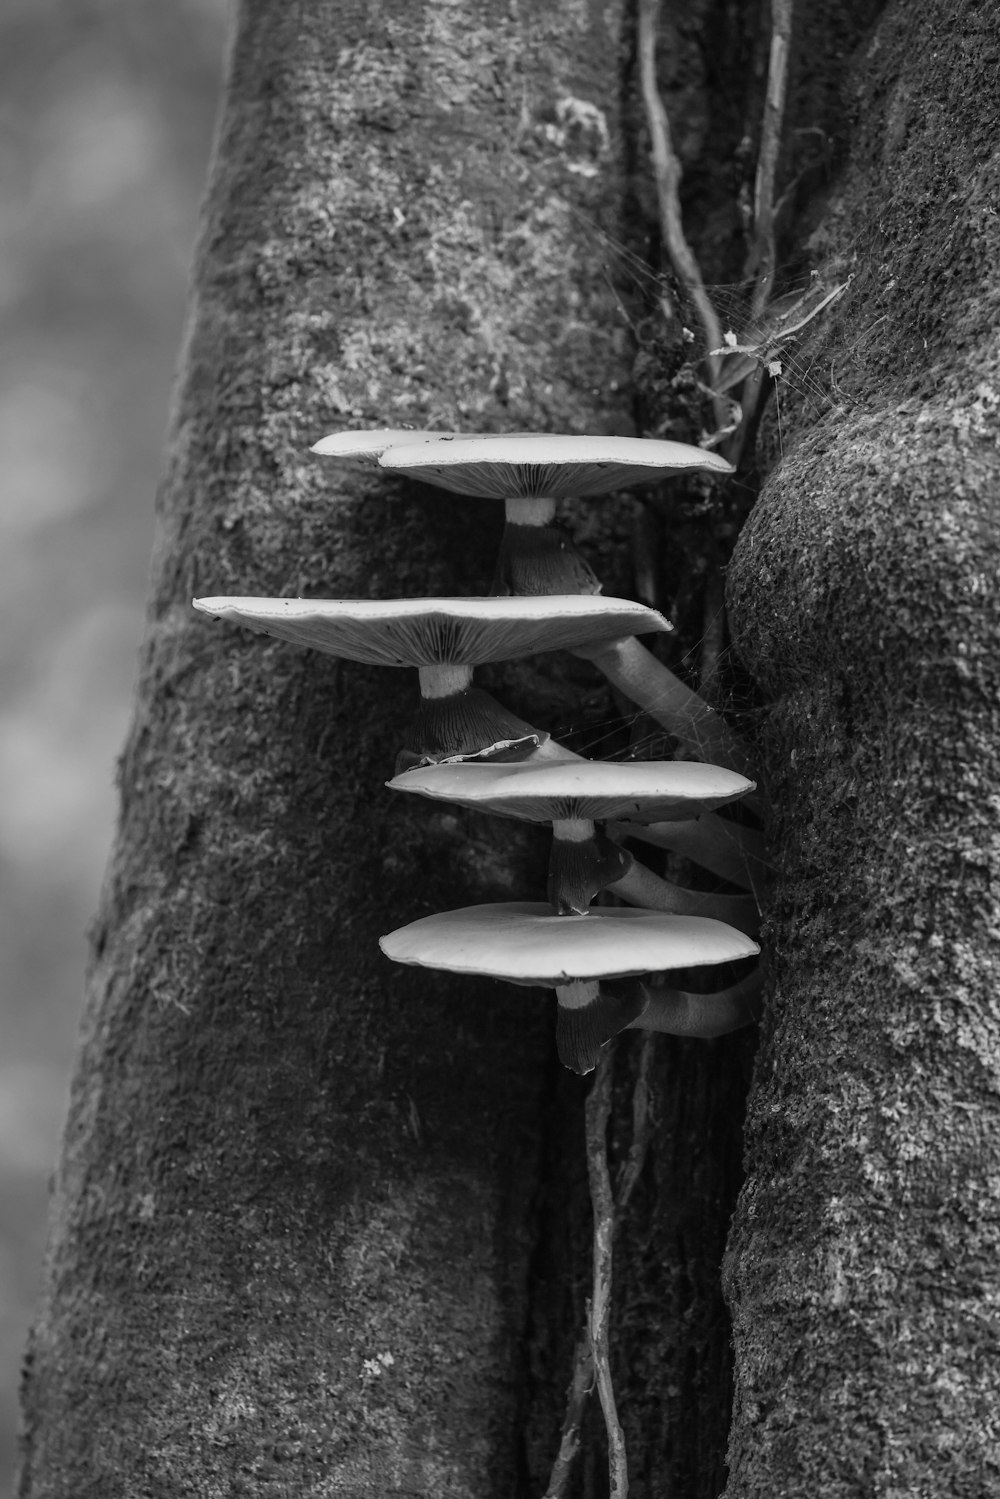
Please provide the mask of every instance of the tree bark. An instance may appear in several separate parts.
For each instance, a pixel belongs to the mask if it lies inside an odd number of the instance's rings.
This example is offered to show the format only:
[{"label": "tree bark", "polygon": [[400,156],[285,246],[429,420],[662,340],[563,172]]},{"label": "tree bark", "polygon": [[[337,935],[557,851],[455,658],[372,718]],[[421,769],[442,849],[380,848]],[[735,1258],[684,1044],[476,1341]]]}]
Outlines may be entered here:
[{"label": "tree bark", "polygon": [[[192,594],[407,595],[487,592],[500,531],[500,509],[337,469],[308,456],[309,443],[336,425],[628,432],[635,396],[650,428],[673,397],[646,326],[637,329],[645,387],[630,388],[632,302],[616,276],[654,224],[627,6],[384,4],[242,0],[159,507],[148,632],[132,730],[121,767],[122,820],[96,927],[81,1048],[55,1199],[45,1295],[28,1357],[21,1499],[134,1495],[536,1496],[552,1461],[590,1271],[581,1084],[555,1067],[549,1009],[522,991],[390,968],[377,936],[432,909],[544,894],[545,840],[516,824],[434,811],[383,791],[416,689],[405,673],[353,666],[208,623],[189,609]],[[997,959],[997,432],[996,20],[987,4],[918,0],[886,9],[863,0],[824,0],[794,16],[788,139],[823,133],[830,149],[798,177],[794,253],[848,291],[793,347],[759,449],[772,472],[729,571],[737,645],[762,694],[757,737],[779,874],[768,915],[772,995],[749,1113],[749,1170],[726,1258],[738,1362],[728,1498],[980,1495],[998,1487],[996,1393]],[[751,1041],[659,1045],[650,1159],[617,1244],[612,1359],[636,1498],[714,1499],[724,1485],[730,1338],[716,1270],[739,1179],[739,1129]],[[709,280],[730,280],[741,243],[734,179],[696,164],[730,162],[762,105],[766,28],[735,0],[700,0],[664,20],[659,73],[686,175],[685,219]],[[588,720],[595,753],[627,717],[585,662],[541,659],[483,674],[517,713],[554,731]],[[609,593],[632,593],[628,501],[579,507],[575,526]],[[691,551],[636,559],[676,608],[704,617]],[[634,1037],[619,1044],[611,1164],[627,1153]],[[591,1409],[577,1496],[601,1494],[599,1417]],[[646,537],[677,530],[672,500],[645,511]]]},{"label": "tree bark", "polygon": [[[593,223],[620,198],[615,86],[619,9],[583,12],[559,0],[524,8],[400,0],[374,7],[247,0],[240,6],[158,518],[149,626],[132,729],[121,767],[122,820],[96,927],[81,1047],[56,1192],[46,1288],[26,1370],[23,1496],[253,1495],[508,1495],[517,1479],[521,1352],[544,1095],[552,1066],[551,1018],[536,994],[393,969],[378,953],[378,935],[433,909],[539,892],[545,881],[541,839],[509,825],[435,813],[383,791],[416,689],[405,673],[342,664],[208,623],[189,608],[199,593],[359,596],[487,592],[500,525],[499,510],[335,470],[308,455],[308,445],[336,424],[628,431],[626,352],[614,298],[578,217]],[[559,699],[547,664],[508,672],[522,713],[544,722]]]},{"label": "tree bark", "polygon": [[999,355],[996,332],[1000,293],[1000,125],[996,89],[1000,23],[991,5],[892,4],[858,57],[846,94],[855,115],[846,167],[810,228],[809,248],[826,283],[854,281],[796,358],[809,388],[780,384],[783,453],[740,539],[728,581],[735,642],[766,698],[758,744],[768,777],[778,877],[769,913],[773,998],[763,1030],[747,1124],[748,1175],[728,1246],[727,1285],[736,1336],[736,1394],[727,1499],[981,1496],[1000,1491],[1000,1363],[997,1328],[1000,1149],[1000,922],[998,916],[1000,733]]}]

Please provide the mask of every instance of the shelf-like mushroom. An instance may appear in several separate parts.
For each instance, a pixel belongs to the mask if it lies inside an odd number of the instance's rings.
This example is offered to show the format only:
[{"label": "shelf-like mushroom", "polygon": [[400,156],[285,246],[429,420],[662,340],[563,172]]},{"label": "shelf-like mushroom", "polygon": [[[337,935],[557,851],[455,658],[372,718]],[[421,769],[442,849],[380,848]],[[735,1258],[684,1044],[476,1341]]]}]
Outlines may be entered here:
[{"label": "shelf-like mushroom", "polygon": [[470,765],[437,765],[404,772],[388,784],[394,788],[516,818],[552,824],[553,838],[548,887],[548,899],[559,914],[583,914],[598,891],[605,888],[632,904],[678,914],[714,916],[754,931],[760,918],[753,897],[716,895],[688,890],[659,878],[606,836],[595,824],[609,818],[640,823],[690,819],[743,797],[755,783],[727,769],[688,762],[599,762],[579,760],[546,764]]},{"label": "shelf-like mushroom", "polygon": [[641,1020],[650,997],[637,987],[602,988],[603,980],[727,962],[758,954],[757,943],[721,922],[707,918],[675,916],[627,907],[599,908],[581,916],[558,916],[541,903],[516,902],[474,906],[423,917],[381,938],[381,950],[393,961],[465,974],[497,977],[527,987],[555,987],[557,998],[557,1047],[561,1061],[576,1072],[587,1073],[595,1066],[601,1047],[621,1030]]},{"label": "shelf-like mushroom", "polygon": [[379,460],[380,466],[468,496],[502,499],[505,503],[506,523],[498,564],[496,591],[515,594],[599,592],[602,584],[554,520],[558,498],[595,496],[636,484],[654,482],[681,472],[708,471],[729,475],[733,468],[718,455],[683,443],[654,439],[514,433],[501,437],[493,435],[458,436],[432,444],[387,443]]},{"label": "shelf-like mushroom", "polygon": [[337,657],[386,666],[416,666],[419,674],[422,703],[416,724],[411,729],[397,767],[467,756],[524,755],[545,744],[549,736],[524,723],[471,684],[474,666],[576,645],[586,639],[615,639],[632,632],[665,630],[670,627],[659,613],[633,601],[571,595],[562,597],[369,600],[313,600],[222,596],[196,599],[193,605],[203,612]]}]

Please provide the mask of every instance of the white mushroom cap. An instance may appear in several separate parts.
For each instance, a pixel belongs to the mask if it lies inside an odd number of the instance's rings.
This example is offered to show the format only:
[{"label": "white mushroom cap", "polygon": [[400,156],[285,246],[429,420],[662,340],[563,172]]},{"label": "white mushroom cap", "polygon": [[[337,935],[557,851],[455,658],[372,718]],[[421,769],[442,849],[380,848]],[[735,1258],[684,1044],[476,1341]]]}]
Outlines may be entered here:
[{"label": "white mushroom cap", "polygon": [[193,600],[195,607],[205,613],[339,657],[378,665],[417,666],[458,663],[474,666],[582,644],[671,628],[660,613],[632,601],[590,596],[568,595],[535,597],[371,600],[314,600],[220,596]]},{"label": "white mushroom cap", "polygon": [[649,822],[689,819],[733,801],[753,788],[755,783],[728,769],[691,762],[605,762],[580,760],[542,764],[478,764],[430,766],[406,771],[388,783],[389,787],[504,815],[538,822],[580,819],[595,821],[610,819]]},{"label": "white mushroom cap", "polygon": [[751,938],[712,918],[676,916],[633,908],[597,908],[584,915],[556,915],[546,903],[515,902],[479,905],[423,917],[381,938],[380,949],[393,961],[472,975],[500,977],[519,985],[552,987],[577,981],[626,976],[720,963],[755,955],[761,950]]},{"label": "white mushroom cap", "polygon": [[619,437],[512,434],[508,436],[457,437],[433,443],[388,445],[379,460],[380,466],[474,497],[545,497],[597,495],[638,483],[652,483],[677,473],[703,470],[723,474],[733,473],[732,465],[715,453],[673,441]]},{"label": "white mushroom cap", "polygon": [[456,437],[458,433],[405,429],[374,429],[359,431],[341,431],[324,437],[311,446],[310,451],[317,454],[360,463],[374,463],[386,449],[394,445],[412,445]]}]

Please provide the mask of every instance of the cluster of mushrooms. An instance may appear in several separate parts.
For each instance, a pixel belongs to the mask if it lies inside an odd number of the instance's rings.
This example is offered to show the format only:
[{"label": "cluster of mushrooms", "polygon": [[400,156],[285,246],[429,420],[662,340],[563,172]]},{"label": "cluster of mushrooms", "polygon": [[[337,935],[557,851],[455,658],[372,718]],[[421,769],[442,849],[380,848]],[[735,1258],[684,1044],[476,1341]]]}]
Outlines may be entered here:
[{"label": "cluster of mushrooms", "polygon": [[[636,638],[671,628],[660,613],[636,602],[599,596],[600,583],[554,517],[559,498],[592,496],[690,471],[731,472],[729,463],[713,453],[673,441],[529,434],[472,436],[390,429],[336,434],[318,441],[312,451],[343,462],[373,465],[473,498],[504,498],[506,520],[493,595],[485,598],[342,600],[211,597],[193,601],[205,613],[336,656],[372,664],[417,667],[420,708],[404,735],[390,788],[465,807],[553,825],[547,901],[482,904],[423,917],[381,938],[382,951],[393,961],[556,989],[558,1057],[577,1074],[593,1071],[603,1045],[626,1027],[711,1038],[753,1023],[760,988],[757,971],[712,993],[692,992],[669,980],[673,972],[756,956],[757,904],[753,894],[706,894],[666,881],[621,846],[624,838],[672,850],[748,893],[763,870],[757,834],[716,811],[739,798],[754,804],[742,749],[720,717]],[[595,663],[618,689],[668,730],[688,760],[606,762],[585,759],[513,714],[471,681],[475,666],[565,648]],[[603,890],[625,904],[592,906]]]}]

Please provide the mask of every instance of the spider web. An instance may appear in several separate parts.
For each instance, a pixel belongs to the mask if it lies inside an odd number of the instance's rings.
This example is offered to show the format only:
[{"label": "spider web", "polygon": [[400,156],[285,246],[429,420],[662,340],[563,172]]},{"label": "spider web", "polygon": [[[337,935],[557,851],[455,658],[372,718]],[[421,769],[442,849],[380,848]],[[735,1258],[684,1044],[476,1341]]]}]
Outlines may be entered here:
[{"label": "spider web", "polygon": [[[806,403],[817,412],[845,399],[831,373],[819,367],[810,346],[810,334],[849,287],[853,276],[830,282],[792,262],[776,268],[774,293],[761,313],[753,313],[757,280],[707,283],[705,289],[717,313],[723,333],[722,349],[711,349],[692,302],[670,272],[658,271],[628,246],[602,229],[597,223],[577,213],[577,221],[594,246],[595,257],[637,348],[644,349],[659,340],[685,344],[689,364],[700,367],[710,354],[722,352],[720,393],[733,400],[743,380],[757,370],[769,376],[778,429],[782,404],[791,395],[797,405]],[[661,432],[653,430],[642,435],[659,436]]]}]

